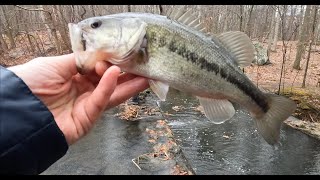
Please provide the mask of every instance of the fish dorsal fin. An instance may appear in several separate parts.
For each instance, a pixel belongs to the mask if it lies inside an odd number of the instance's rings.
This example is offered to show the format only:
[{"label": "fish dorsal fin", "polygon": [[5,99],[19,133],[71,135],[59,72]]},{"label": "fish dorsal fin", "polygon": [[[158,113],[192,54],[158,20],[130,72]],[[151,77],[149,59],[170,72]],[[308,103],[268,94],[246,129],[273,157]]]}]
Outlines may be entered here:
[{"label": "fish dorsal fin", "polygon": [[172,20],[176,20],[177,19],[185,12],[184,8],[180,7],[182,8],[178,8],[174,7],[170,9],[172,10],[169,12],[167,17]]},{"label": "fish dorsal fin", "polygon": [[206,116],[208,119],[213,121],[213,123],[218,124],[224,123],[226,121],[230,119],[234,116],[235,112],[235,110],[233,106],[228,100],[224,99],[215,99],[200,97],[198,96],[197,98],[199,99],[200,103],[204,110],[204,112]]},{"label": "fish dorsal fin", "polygon": [[254,59],[254,57],[255,49],[252,42],[248,36],[244,33],[239,31],[229,31],[216,36],[233,56],[234,56],[236,61],[240,67],[245,67],[250,65]]},{"label": "fish dorsal fin", "polygon": [[168,16],[169,19],[173,20],[185,25],[201,32],[205,32],[205,28],[204,24],[200,22],[200,18],[197,16],[200,16],[196,13],[192,13],[191,9],[187,10],[186,10],[183,8],[172,8],[172,10],[170,14]]},{"label": "fish dorsal fin", "polygon": [[165,101],[166,100],[166,96],[168,92],[169,88],[169,85],[165,83],[159,81],[148,79],[150,87],[152,90],[158,97],[161,101]]}]

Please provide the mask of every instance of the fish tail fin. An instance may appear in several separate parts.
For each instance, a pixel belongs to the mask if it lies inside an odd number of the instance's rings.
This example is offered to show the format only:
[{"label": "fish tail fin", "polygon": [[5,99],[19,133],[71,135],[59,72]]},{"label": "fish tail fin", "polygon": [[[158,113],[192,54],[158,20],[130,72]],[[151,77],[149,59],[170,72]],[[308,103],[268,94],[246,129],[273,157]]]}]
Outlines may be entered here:
[{"label": "fish tail fin", "polygon": [[273,94],[267,94],[269,107],[269,110],[261,116],[256,116],[255,121],[258,131],[261,135],[270,145],[274,145],[275,144],[279,141],[280,131],[281,126],[284,120],[285,120],[295,111],[296,107],[296,103],[293,101],[285,97]]}]

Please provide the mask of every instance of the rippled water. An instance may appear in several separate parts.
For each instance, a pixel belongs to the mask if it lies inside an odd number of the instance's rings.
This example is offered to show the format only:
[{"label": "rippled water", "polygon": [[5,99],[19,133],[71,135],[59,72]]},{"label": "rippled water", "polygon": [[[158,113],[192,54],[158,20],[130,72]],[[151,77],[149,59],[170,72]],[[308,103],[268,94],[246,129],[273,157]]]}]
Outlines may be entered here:
[{"label": "rippled water", "polygon": [[189,162],[197,174],[320,174],[320,141],[306,135],[285,125],[282,127],[280,140],[281,144],[275,147],[268,145],[256,130],[252,119],[245,111],[237,110],[236,114],[231,120],[219,125],[214,124],[207,120],[201,112],[195,109],[199,104],[196,99],[184,94],[171,90],[166,101],[158,104],[169,123],[177,140]]}]

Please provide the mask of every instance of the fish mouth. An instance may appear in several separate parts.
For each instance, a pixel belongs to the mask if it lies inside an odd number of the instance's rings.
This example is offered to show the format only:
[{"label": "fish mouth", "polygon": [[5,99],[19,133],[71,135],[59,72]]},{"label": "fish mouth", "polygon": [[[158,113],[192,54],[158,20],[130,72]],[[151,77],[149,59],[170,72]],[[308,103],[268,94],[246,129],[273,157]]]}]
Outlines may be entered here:
[{"label": "fish mouth", "polygon": [[83,36],[83,33],[81,33],[81,38],[82,40],[81,41],[83,49],[83,51],[86,51],[86,41]]},{"label": "fish mouth", "polygon": [[[87,41],[86,33],[85,29],[81,29],[81,25],[77,24],[69,23],[68,26],[69,28],[70,38],[72,49],[75,55],[75,59],[77,68],[77,71],[81,74],[87,74],[94,70],[96,62],[101,60],[110,62],[111,64],[118,65],[123,64],[135,58],[135,57],[143,46],[145,46],[146,38],[146,34],[145,30],[138,30],[137,40],[131,48],[123,54],[118,56],[114,53],[110,52],[106,52],[105,50],[101,49],[95,49],[92,47],[90,47],[90,41]],[[141,27],[144,28],[144,26]]]},{"label": "fish mouth", "polygon": [[79,25],[71,23],[68,24],[71,44],[72,50],[74,52],[76,64],[77,71],[82,75],[87,74],[94,70],[95,64],[97,59],[95,58],[103,56],[100,52],[98,55],[93,52],[88,50],[86,38],[85,40],[84,35],[82,31],[83,31]]},{"label": "fish mouth", "polygon": [[77,52],[86,50],[83,48],[85,47],[83,43],[84,42],[80,42],[83,40],[83,34],[80,27],[76,24],[72,23],[69,23],[68,26],[69,30],[69,34],[72,48],[73,52]]}]

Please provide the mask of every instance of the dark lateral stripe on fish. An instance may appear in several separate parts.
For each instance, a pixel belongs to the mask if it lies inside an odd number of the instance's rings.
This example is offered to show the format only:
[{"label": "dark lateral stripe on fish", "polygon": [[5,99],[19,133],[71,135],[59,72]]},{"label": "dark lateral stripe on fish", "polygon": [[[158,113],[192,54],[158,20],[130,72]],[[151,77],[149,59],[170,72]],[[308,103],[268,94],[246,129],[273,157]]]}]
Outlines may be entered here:
[{"label": "dark lateral stripe on fish", "polygon": [[188,61],[190,61],[195,64],[199,66],[200,66],[200,68],[208,71],[209,72],[214,72],[217,76],[218,72],[220,76],[236,86],[255,101],[261,108],[264,112],[268,112],[269,106],[264,96],[261,96],[261,94],[254,91],[255,87],[252,87],[250,83],[249,85],[245,83],[239,82],[237,78],[233,76],[228,75],[228,74],[224,69],[219,67],[220,66],[215,63],[211,63],[207,61],[204,57],[201,57],[197,54],[186,49],[185,45],[179,46],[178,47],[173,39],[169,44],[169,50],[172,52],[176,53],[181,56]]}]

